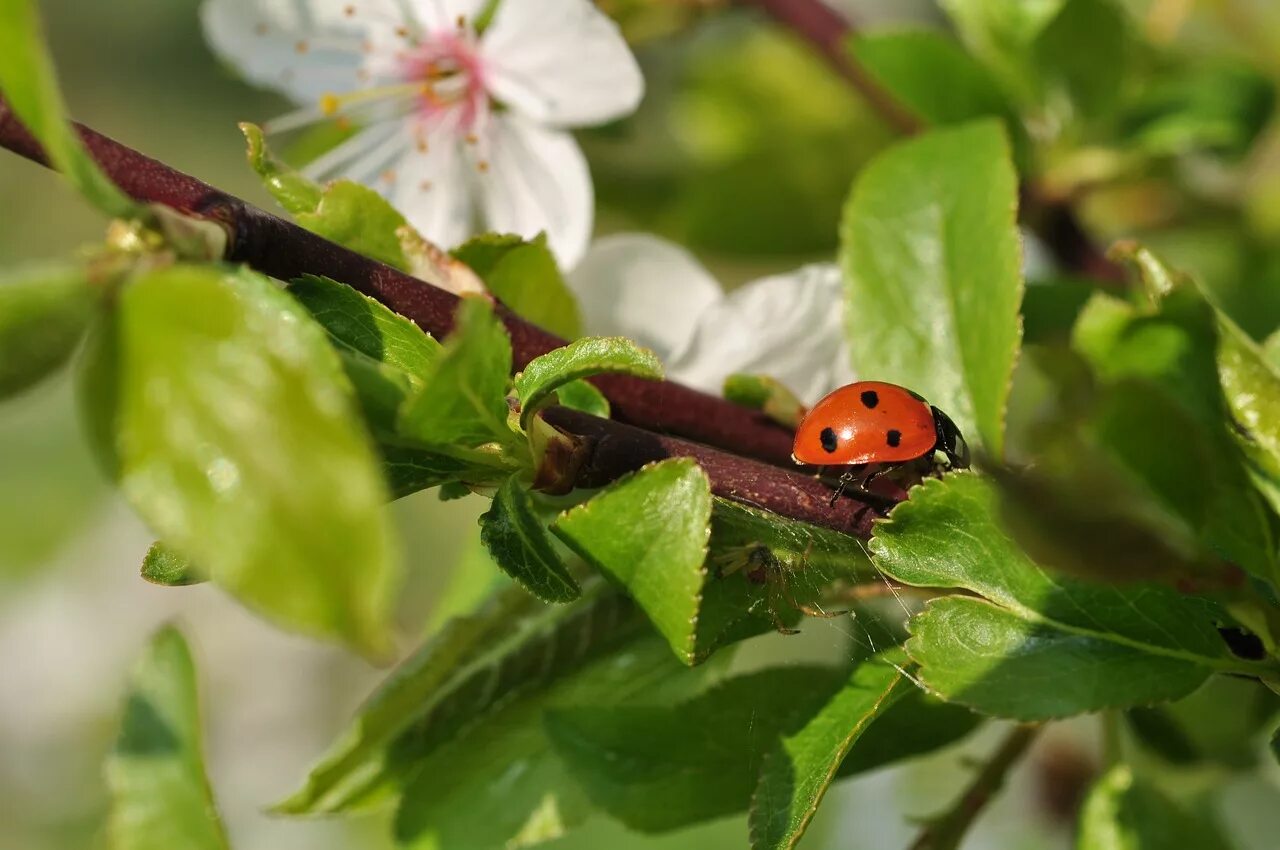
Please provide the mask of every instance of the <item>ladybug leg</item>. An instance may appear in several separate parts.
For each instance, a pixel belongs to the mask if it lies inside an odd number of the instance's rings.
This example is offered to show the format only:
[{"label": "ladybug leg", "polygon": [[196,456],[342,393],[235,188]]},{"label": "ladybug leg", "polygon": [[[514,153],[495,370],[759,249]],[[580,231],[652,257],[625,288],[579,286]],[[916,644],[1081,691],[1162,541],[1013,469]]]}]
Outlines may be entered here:
[{"label": "ladybug leg", "polygon": [[838,477],[838,485],[829,501],[829,507],[833,507],[839,499],[847,487],[855,481],[855,474],[851,471],[846,471]]}]

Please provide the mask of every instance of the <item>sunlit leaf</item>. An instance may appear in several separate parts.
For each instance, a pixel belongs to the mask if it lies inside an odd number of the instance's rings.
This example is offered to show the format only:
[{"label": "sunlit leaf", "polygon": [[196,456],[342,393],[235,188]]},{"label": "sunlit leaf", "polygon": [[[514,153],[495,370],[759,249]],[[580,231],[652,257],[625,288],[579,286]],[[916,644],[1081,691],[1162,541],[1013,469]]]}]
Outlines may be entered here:
[{"label": "sunlit leaf", "polygon": [[374,190],[349,180],[338,180],[326,186],[318,205],[312,212],[301,212],[294,214],[298,224],[326,239],[402,271],[409,271],[410,264],[404,253],[397,231],[408,224],[405,218]]},{"label": "sunlit leaf", "polygon": [[1022,331],[1018,313],[1023,291],[1018,235],[1015,225],[1017,185],[1005,136],[997,122],[983,122],[937,131],[900,144],[878,157],[860,175],[846,208],[842,231],[842,262],[848,281],[846,333],[858,371],[910,387],[950,415],[969,439],[997,456],[1002,452],[1005,408]]},{"label": "sunlit leaf", "polygon": [[184,557],[161,542],[156,542],[149,548],[141,568],[141,577],[152,584],[174,587],[185,586],[203,582],[207,579]]},{"label": "sunlit leaf", "polygon": [[309,275],[290,282],[288,291],[301,301],[338,344],[374,360],[393,366],[406,373],[419,387],[441,353],[441,345],[410,320],[394,312],[377,301],[345,285],[323,277]]},{"label": "sunlit leaf", "polygon": [[723,394],[726,399],[737,404],[764,412],[770,418],[790,428],[796,428],[807,409],[793,392],[779,381],[767,375],[747,374],[734,374],[725,379]]},{"label": "sunlit leaf", "polygon": [[579,587],[553,545],[544,521],[537,515],[528,491],[516,477],[512,475],[498,490],[489,509],[480,519],[482,541],[499,567],[527,590],[546,602],[566,602],[578,597]]},{"label": "sunlit leaf", "polygon": [[472,446],[494,441],[509,442],[515,438],[507,423],[508,413],[506,394],[512,363],[511,343],[503,326],[486,300],[480,297],[466,297],[460,301],[453,333],[445,341],[443,353],[434,361],[424,389],[403,411],[400,430],[407,436],[424,443],[444,445],[458,443]]},{"label": "sunlit leaf", "polygon": [[250,165],[262,180],[263,184],[275,199],[287,212],[294,214],[314,212],[319,205],[324,192],[323,187],[276,159],[267,146],[262,129],[255,124],[244,122],[239,125],[247,144],[246,154]]},{"label": "sunlit leaf", "polygon": [[500,706],[516,693],[539,691],[620,645],[644,623],[634,608],[603,582],[597,580],[569,605],[546,606],[518,587],[499,592],[473,615],[451,621],[383,681],[344,733],[310,774],[304,787],[277,807],[280,812],[292,814],[329,813],[364,808],[402,790],[430,754]]},{"label": "sunlit leaf", "polygon": [[[952,474],[942,481],[929,481],[914,490],[912,499],[895,508],[888,521],[877,526],[871,546],[876,565],[891,577],[910,585],[967,590],[983,598],[956,596],[934,599],[912,622],[908,652],[921,665],[920,678],[931,690],[988,714],[1032,720],[1177,698],[1191,692],[1213,672],[1249,671],[1264,674],[1270,665],[1236,658],[1216,630],[1222,615],[1209,601],[1150,584],[1109,585],[1047,575],[1009,539],[994,519],[994,487],[973,474]],[[1052,681],[1053,687],[1031,686]]]},{"label": "sunlit leaf", "polygon": [[744,810],[755,786],[758,767],[782,735],[799,732],[839,686],[842,674],[834,668],[798,665],[768,669],[729,679],[686,703],[665,707],[585,707],[554,712],[547,717],[547,728],[558,753],[592,801],[631,828],[649,832],[665,831]]},{"label": "sunlit leaf", "polygon": [[136,213],[137,205],[130,201],[100,169],[87,152],[65,116],[66,111],[51,58],[45,46],[34,0],[5,0],[0,6],[0,88],[9,106],[43,146],[52,165],[66,177],[84,198],[104,213],[113,217],[128,218]]},{"label": "sunlit leaf", "polygon": [[875,656],[859,665],[837,693],[799,728],[784,733],[778,743],[768,751],[759,769],[759,781],[752,798],[750,821],[753,850],[770,850],[794,847],[803,835],[845,757],[870,727],[875,735],[874,720],[892,710],[895,703],[915,688],[900,667],[906,661],[900,650],[891,650],[883,656]]},{"label": "sunlit leaf", "polygon": [[537,357],[524,368],[515,380],[515,390],[521,402],[521,426],[528,427],[529,420],[550,400],[552,393],[565,384],[597,374],[624,374],[661,381],[663,374],[662,365],[654,353],[623,337],[586,337]]},{"label": "sunlit leaf", "polygon": [[1136,776],[1129,765],[1117,765],[1099,779],[1086,800],[1080,816],[1077,850],[1171,850],[1186,847],[1208,850],[1227,850],[1231,844],[1212,820],[1177,803],[1150,781]]},{"label": "sunlit leaf", "polygon": [[121,292],[115,311],[97,328],[80,378],[96,441],[124,494],[160,537],[201,566],[213,581],[280,625],[318,636],[342,638],[368,654],[387,650],[387,616],[398,560],[382,505],[387,498],[369,441],[356,416],[349,385],[323,333],[295,301],[258,274],[210,267],[174,266],[140,275]]},{"label": "sunlit leaf", "polygon": [[652,633],[633,633],[625,641],[544,687],[516,694],[488,716],[419,762],[416,776],[405,790],[396,815],[394,831],[397,847],[430,850],[441,847],[523,847],[561,836],[582,822],[593,809],[553,748],[544,727],[544,718],[559,711],[590,707],[603,710],[667,705],[695,694],[718,672],[709,664],[692,671],[674,660],[664,642]]},{"label": "sunlit leaf", "polygon": [[105,772],[112,799],[107,824],[108,843],[112,850],[171,850],[178,847],[194,850],[227,850],[228,844],[205,774],[200,715],[193,662],[184,638],[175,628],[167,627],[156,634],[131,672],[120,736],[107,760]]},{"label": "sunlit leaf", "polygon": [[710,531],[712,500],[707,476],[692,459],[678,458],[652,464],[621,480],[584,503],[562,514],[552,525],[552,531],[574,551],[625,588],[682,661],[690,665],[696,661],[696,629],[706,571],[704,564]]},{"label": "sunlit leaf", "polygon": [[65,364],[84,335],[98,301],[98,294],[90,284],[84,270],[78,266],[48,264],[6,270],[0,277],[0,400],[4,400],[38,383]]},{"label": "sunlit leaf", "polygon": [[582,334],[582,319],[576,300],[566,284],[553,255],[547,246],[544,233],[529,243],[517,236],[489,234],[476,237],[453,251],[454,255],[479,275],[492,294],[521,317],[563,338],[572,340]]}]

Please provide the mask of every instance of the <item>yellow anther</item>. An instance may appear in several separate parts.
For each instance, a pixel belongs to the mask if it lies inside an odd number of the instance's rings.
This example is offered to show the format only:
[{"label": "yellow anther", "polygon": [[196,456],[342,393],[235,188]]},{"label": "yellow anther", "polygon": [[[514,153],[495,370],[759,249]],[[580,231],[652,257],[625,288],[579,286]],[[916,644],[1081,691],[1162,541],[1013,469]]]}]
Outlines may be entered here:
[{"label": "yellow anther", "polygon": [[341,106],[341,98],[332,93],[327,93],[321,96],[319,105],[322,112],[327,116],[331,116],[338,112]]}]

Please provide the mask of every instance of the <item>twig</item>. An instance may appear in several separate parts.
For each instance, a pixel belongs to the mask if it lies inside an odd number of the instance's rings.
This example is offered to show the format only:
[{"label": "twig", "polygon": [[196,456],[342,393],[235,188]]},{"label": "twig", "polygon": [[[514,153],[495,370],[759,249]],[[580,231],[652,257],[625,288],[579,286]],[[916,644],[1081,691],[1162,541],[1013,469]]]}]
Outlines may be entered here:
[{"label": "twig", "polygon": [[[129,195],[142,202],[158,203],[224,224],[231,233],[230,261],[243,263],[284,281],[309,273],[329,276],[351,286],[411,319],[428,332],[440,338],[451,331],[457,296],[341,247],[157,161],[88,128],[79,127],[86,145],[109,177]],[[647,429],[681,436],[772,463],[790,466],[791,432],[762,414],[672,382],[656,382],[623,376],[607,376],[595,381],[610,401],[617,419]],[[566,343],[500,307],[504,323],[511,336],[517,370],[536,357]],[[47,165],[41,148],[0,98],[0,146]]]},{"label": "twig", "polygon": [[921,832],[911,846],[911,850],[956,850],[974,821],[1001,788],[1009,771],[1025,754],[1041,729],[1041,725],[1020,725],[1011,731],[951,809],[930,822]]},{"label": "twig", "polygon": [[[902,104],[855,60],[848,45],[858,32],[851,22],[821,0],[735,0],[740,5],[759,8],[804,39],[843,77],[854,87],[889,125],[905,135],[913,135],[928,128],[925,121]],[[1123,269],[1108,259],[1103,251],[1088,237],[1073,209],[1065,203],[1043,198],[1029,188],[1024,190],[1021,208],[1025,220],[1038,233],[1057,262],[1065,269],[1108,284],[1123,283],[1127,279]]]},{"label": "twig", "polygon": [[853,59],[848,48],[849,38],[856,33],[849,21],[832,8],[819,0],[739,0],[743,5],[756,6],[807,41],[851,84],[888,124],[903,134],[912,135],[924,129],[924,123],[915,113],[905,107],[864,68]]},{"label": "twig", "polygon": [[[829,507],[830,489],[813,477],[752,458],[790,466],[791,433],[760,414],[672,382],[655,382],[625,377],[607,377],[598,381],[620,421],[605,420],[563,409],[548,410],[547,418],[565,431],[588,440],[591,452],[576,479],[579,486],[599,486],[656,459],[681,456],[694,457],[705,468],[717,495],[770,510],[778,514],[866,538],[877,512],[851,494]],[[232,236],[229,261],[243,262],[273,277],[287,280],[307,273],[326,275],[350,285],[409,318],[438,338],[451,331],[457,296],[343,248],[88,129],[79,129],[92,155],[119,187],[136,200],[163,204],[183,212],[215,220],[226,226]],[[565,342],[501,309],[502,318],[512,338],[516,368]],[[46,165],[42,149],[0,99],[0,146]],[[721,451],[666,434],[676,434],[729,450]]]}]

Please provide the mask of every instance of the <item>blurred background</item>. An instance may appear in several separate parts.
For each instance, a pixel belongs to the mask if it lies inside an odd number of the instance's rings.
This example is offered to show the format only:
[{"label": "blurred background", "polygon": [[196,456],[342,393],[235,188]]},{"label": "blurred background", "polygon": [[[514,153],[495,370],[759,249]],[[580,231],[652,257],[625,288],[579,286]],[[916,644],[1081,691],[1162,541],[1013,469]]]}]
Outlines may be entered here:
[{"label": "blurred background", "polygon": [[[262,810],[294,789],[381,674],[350,655],[273,630],[210,587],[153,588],[137,576],[151,536],[104,485],[77,431],[70,382],[63,379],[0,408],[0,850],[59,850],[99,846],[106,800],[99,766],[116,733],[125,670],[159,623],[182,622],[197,654],[211,780],[237,850],[389,847],[381,818],[305,821],[274,819]],[[656,231],[694,250],[726,287],[833,255],[841,205],[860,164],[893,139],[891,133],[805,48],[749,15],[717,13],[714,2],[601,0],[625,24],[645,68],[649,96],[635,118],[583,137],[597,183],[599,231],[639,229]],[[1083,135],[1045,154],[1046,171],[1063,186],[1091,185],[1079,207],[1102,235],[1137,234],[1205,278],[1241,324],[1260,335],[1280,322],[1280,131],[1271,121],[1271,87],[1280,77],[1280,9],[1267,0],[1129,2],[1148,40],[1166,39],[1248,78],[1225,89],[1247,100],[1253,85],[1266,103],[1235,105],[1260,121],[1241,139],[1240,121],[1225,124],[1227,155],[1180,161],[1165,168],[1126,169]],[[131,0],[123,5],[49,0],[41,4],[71,110],[81,122],[267,209],[272,204],[246,165],[236,121],[266,119],[288,108],[282,100],[239,83],[204,47],[195,0]],[[965,781],[967,756],[988,750],[1001,731],[990,727],[956,751],[837,785],[805,841],[805,848],[904,847],[916,832],[916,818],[939,810]],[[966,848],[1070,847],[1073,807],[1098,766],[1094,720],[1084,718],[1052,729],[982,820]],[[46,170],[0,153],[0,266],[67,253],[102,236],[104,222]],[[401,613],[404,649],[414,645],[459,560],[476,557],[475,518],[487,503],[475,498],[442,504],[429,492],[396,504],[411,571]],[[1219,799],[1241,847],[1268,850],[1280,833],[1280,774],[1267,759],[1254,773],[1234,778]],[[601,818],[556,848],[727,848],[745,845],[744,817],[657,839],[639,839]],[[742,647],[739,665],[827,658],[850,652],[849,623],[809,621],[800,637],[763,636]],[[925,0],[843,0],[839,6],[869,28],[899,24],[945,26],[945,17]],[[1187,775],[1187,783],[1217,783],[1223,777],[1201,771]]]}]

